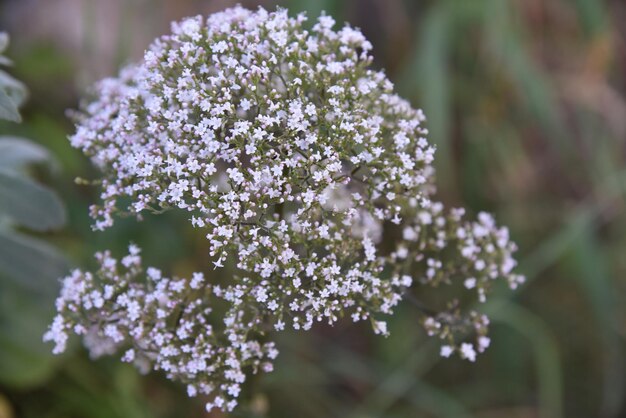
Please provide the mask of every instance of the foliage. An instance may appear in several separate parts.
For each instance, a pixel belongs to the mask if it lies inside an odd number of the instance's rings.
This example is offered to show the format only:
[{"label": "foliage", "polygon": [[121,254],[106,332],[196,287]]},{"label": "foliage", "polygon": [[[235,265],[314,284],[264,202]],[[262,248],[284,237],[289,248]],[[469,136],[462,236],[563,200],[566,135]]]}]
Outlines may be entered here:
[{"label": "foliage", "polygon": [[[50,312],[49,305],[57,288],[55,281],[67,268],[65,260],[56,249],[42,240],[34,238],[18,230],[22,228],[38,232],[44,232],[62,227],[65,222],[65,209],[56,194],[48,188],[30,179],[28,169],[37,164],[50,166],[52,162],[50,155],[43,147],[25,139],[9,136],[0,136],[0,371],[0,383],[20,387],[32,386],[44,380],[52,372],[53,360],[40,346],[40,333],[43,329],[42,316]],[[27,94],[23,84],[0,70],[0,118],[16,122],[21,120],[18,110]],[[0,54],[8,47],[8,35],[0,32]],[[10,65],[8,59],[0,55],[0,64]]]},{"label": "foliage", "polygon": [[[26,97],[26,90],[23,84],[4,71],[0,69],[0,119],[4,119],[16,122],[22,121],[18,111],[19,106],[23,103]],[[11,61],[3,55],[9,44],[9,35],[0,31],[0,65],[11,65]]]}]

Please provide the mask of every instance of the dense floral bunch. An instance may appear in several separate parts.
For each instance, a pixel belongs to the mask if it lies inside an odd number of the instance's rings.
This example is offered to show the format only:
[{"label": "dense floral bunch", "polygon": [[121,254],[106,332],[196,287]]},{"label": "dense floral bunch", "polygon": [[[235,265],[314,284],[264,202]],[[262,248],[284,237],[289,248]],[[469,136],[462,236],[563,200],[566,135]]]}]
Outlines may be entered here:
[{"label": "dense floral bunch", "polygon": [[[190,394],[210,394],[209,407],[234,408],[246,367],[269,369],[276,350],[272,344],[259,342],[268,329],[310,329],[315,322],[335,323],[342,316],[371,321],[376,333],[388,334],[380,314],[389,314],[411,287],[459,283],[483,301],[494,279],[503,278],[514,288],[523,278],[512,272],[514,247],[505,228],[497,228],[489,215],[481,214],[476,222],[464,221],[462,210],[445,211],[440,203],[432,202],[434,147],[425,139],[424,114],[393,93],[393,86],[383,73],[371,70],[371,45],[359,31],[348,26],[334,32],[332,18],[322,15],[309,32],[303,26],[305,16],[289,17],[284,9],[273,12],[236,7],[204,18],[194,17],[172,25],[172,34],[154,41],[140,65],[124,69],[118,78],[106,79],[97,84],[95,99],[84,107],[71,141],[102,169],[102,205],[90,208],[97,230],[112,226],[115,213],[141,214],[175,208],[188,211],[191,223],[205,234],[215,268],[232,266],[234,276],[222,287],[207,282],[200,272],[189,279],[165,278],[154,267],[143,271],[136,246],[119,264],[107,252],[97,255],[102,268],[95,274],[77,271],[65,279],[57,305],[59,313],[45,338],[56,342],[55,352],[63,351],[69,333],[81,334],[94,355],[125,349],[124,359],[144,367],[164,370],[171,378],[187,382]],[[458,353],[470,361],[488,345],[487,318],[451,302],[437,313],[423,312],[422,322],[429,333],[443,339],[442,356]],[[382,248],[383,228],[398,230],[402,237],[391,250]],[[458,336],[472,335],[471,340],[460,342]]]}]

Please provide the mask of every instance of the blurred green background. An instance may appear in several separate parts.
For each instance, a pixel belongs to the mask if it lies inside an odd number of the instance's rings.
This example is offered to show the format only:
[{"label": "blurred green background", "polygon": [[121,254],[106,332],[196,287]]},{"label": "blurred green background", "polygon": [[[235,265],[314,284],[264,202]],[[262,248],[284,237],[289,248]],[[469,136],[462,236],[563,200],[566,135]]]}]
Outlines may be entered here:
[{"label": "blurred green background", "polygon": [[[626,417],[625,298],[626,282],[626,2],[591,0],[293,0],[277,2],[239,1],[247,7],[280,5],[316,18],[322,10],[361,29],[374,45],[375,66],[385,69],[401,94],[426,111],[431,140],[437,144],[438,185],[441,199],[448,204],[494,212],[519,244],[520,270],[529,280],[518,292],[499,291],[484,308],[492,317],[492,346],[474,365],[458,359],[441,360],[435,343],[426,338],[410,305],[403,306],[390,321],[391,338],[374,337],[368,327],[347,324],[306,333],[287,332],[277,338],[281,352],[273,373],[254,378],[250,390],[251,401],[232,415],[238,417],[343,417],[460,417],[495,418]],[[87,212],[98,190],[74,184],[74,177],[94,178],[96,174],[87,160],[70,147],[66,138],[73,130],[64,112],[75,108],[87,85],[102,77],[115,74],[121,64],[139,59],[151,39],[168,31],[169,21],[189,15],[206,14],[236,3],[228,1],[196,0],[6,0],[0,4],[0,30],[9,31],[13,42],[7,54],[16,64],[9,71],[28,86],[31,95],[22,112],[24,124],[0,123],[0,135],[24,136],[45,146],[58,162],[53,170],[34,169],[33,175],[59,192],[68,212],[67,227],[54,233],[36,234],[65,254],[69,266],[93,266],[92,252],[110,247],[119,256],[131,240],[143,246],[146,261],[180,274],[206,268],[203,237],[193,233],[184,220],[170,215],[138,222],[125,220],[106,233],[92,233]],[[91,362],[77,340],[69,354],[54,359],[40,338],[53,313],[57,268],[13,285],[12,292],[0,292],[0,418],[29,417],[222,417],[221,413],[206,414],[201,401],[188,399],[182,386],[170,383],[159,375],[141,376],[133,368],[110,357]]]}]

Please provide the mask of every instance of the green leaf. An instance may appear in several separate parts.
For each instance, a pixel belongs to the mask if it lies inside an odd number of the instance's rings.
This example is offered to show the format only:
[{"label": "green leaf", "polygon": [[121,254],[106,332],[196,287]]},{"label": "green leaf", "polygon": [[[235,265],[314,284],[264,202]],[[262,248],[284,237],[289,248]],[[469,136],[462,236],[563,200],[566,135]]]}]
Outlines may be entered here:
[{"label": "green leaf", "polygon": [[5,276],[12,279],[21,286],[46,294],[55,292],[58,286],[56,280],[65,274],[68,269],[67,261],[54,247],[42,241],[14,232],[0,230],[0,271]]},{"label": "green leaf", "polygon": [[62,203],[55,193],[43,186],[38,184],[15,172],[8,170],[0,169],[0,213],[5,215],[18,224],[39,231],[43,231],[61,227],[65,222],[65,211]]},{"label": "green leaf", "polygon": [[0,119],[3,119],[15,122],[21,122],[21,117],[19,114],[17,107],[12,98],[8,95],[6,91],[0,88]]},{"label": "green leaf", "polygon": [[29,140],[21,138],[8,136],[0,136],[0,169],[4,169],[19,170],[30,164],[39,163],[50,161],[50,154],[45,148]]},{"label": "green leaf", "polygon": [[32,345],[26,344],[21,344],[16,341],[15,337],[22,338],[19,331],[11,334],[5,333],[0,333],[0,369],[2,369],[2,373],[0,373],[0,382],[5,385],[22,388],[35,386],[46,379],[53,372],[53,360],[50,355],[44,354],[32,349]]},{"label": "green leaf", "polygon": [[48,378],[53,371],[53,367],[56,359],[50,352],[49,347],[42,342],[42,336],[47,328],[49,320],[53,316],[54,296],[50,295],[44,299],[34,298],[30,292],[21,291],[15,287],[3,285],[0,291],[0,383],[14,387],[25,388],[36,386]]},{"label": "green leaf", "polygon": [[9,35],[5,32],[0,32],[0,54],[1,54],[5,51],[9,44]]},{"label": "green leaf", "polygon": [[13,102],[18,109],[25,101],[27,97],[27,90],[25,85],[4,71],[0,70],[0,89],[3,89]]}]

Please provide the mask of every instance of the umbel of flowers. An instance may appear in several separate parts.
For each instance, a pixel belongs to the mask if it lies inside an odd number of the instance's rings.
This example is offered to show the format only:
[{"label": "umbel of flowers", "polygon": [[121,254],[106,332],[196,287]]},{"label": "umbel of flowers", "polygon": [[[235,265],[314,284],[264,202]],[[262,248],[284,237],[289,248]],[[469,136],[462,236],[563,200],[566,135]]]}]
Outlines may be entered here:
[{"label": "umbel of flowers", "polygon": [[[77,130],[70,140],[73,146],[83,151],[101,170],[101,205],[90,207],[96,230],[112,227],[116,215],[177,210],[188,211],[190,222],[205,235],[214,268],[232,265],[233,275],[224,285],[209,282],[200,271],[188,278],[166,277],[158,268],[142,268],[139,248],[131,244],[129,254],[117,261],[107,250],[96,255],[101,268],[94,273],[77,270],[65,278],[57,304],[58,314],[44,339],[55,342],[54,353],[64,352],[69,334],[80,334],[93,356],[116,353],[144,370],[162,370],[169,378],[186,383],[189,396],[204,395],[209,408],[234,409],[247,372],[270,371],[277,352],[266,331],[290,328],[308,330],[317,322],[334,323],[343,317],[371,321],[375,333],[387,335],[385,318],[407,293],[418,294],[421,287],[457,284],[483,302],[494,280],[505,280],[514,289],[524,278],[513,273],[515,245],[509,241],[507,229],[497,227],[491,216],[481,213],[476,221],[463,220],[463,209],[447,210],[434,199],[434,147],[426,140],[425,116],[393,92],[393,86],[383,73],[372,69],[371,45],[358,30],[348,26],[333,31],[334,19],[323,15],[307,31],[304,14],[291,18],[283,8],[273,12],[235,7],[205,18],[198,16],[172,24],[172,33],[155,40],[140,63],[96,84],[93,97],[76,116]],[[442,340],[441,355],[457,354],[471,361],[489,345],[486,316],[463,310],[453,300],[437,313],[422,312],[421,321],[429,334]],[[393,250],[382,250],[383,229],[390,226],[401,232]]]}]

